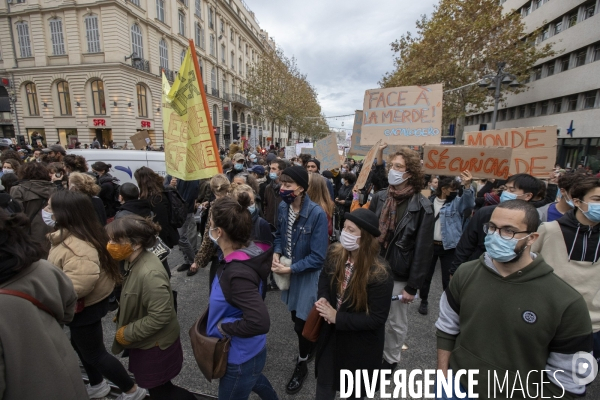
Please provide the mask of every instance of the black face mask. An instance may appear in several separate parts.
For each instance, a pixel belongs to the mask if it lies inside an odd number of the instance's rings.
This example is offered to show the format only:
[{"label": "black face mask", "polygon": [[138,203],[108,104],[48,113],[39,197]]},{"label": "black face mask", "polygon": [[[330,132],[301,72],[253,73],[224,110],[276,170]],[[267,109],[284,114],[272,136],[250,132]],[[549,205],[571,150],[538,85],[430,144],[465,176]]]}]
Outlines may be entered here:
[{"label": "black face mask", "polygon": [[458,193],[459,192],[451,192],[447,195],[446,199],[446,203],[450,203],[451,202],[457,197]]}]

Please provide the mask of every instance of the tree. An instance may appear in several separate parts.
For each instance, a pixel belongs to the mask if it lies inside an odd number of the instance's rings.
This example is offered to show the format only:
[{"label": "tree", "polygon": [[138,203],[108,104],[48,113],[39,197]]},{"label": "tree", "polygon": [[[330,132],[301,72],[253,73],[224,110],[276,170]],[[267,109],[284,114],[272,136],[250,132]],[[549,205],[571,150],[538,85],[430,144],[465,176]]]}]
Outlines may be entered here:
[{"label": "tree", "polygon": [[[381,87],[389,87],[443,83],[445,90],[457,88],[477,81],[486,74],[496,72],[498,62],[506,62],[506,69],[518,77],[520,82],[525,82],[529,76],[531,69],[538,60],[554,55],[550,45],[536,46],[535,42],[540,32],[525,35],[525,27],[518,12],[503,13],[498,0],[441,0],[430,19],[423,15],[416,23],[417,33],[415,37],[409,32],[391,44],[393,52],[397,54],[395,58],[396,70],[385,75],[380,83]],[[494,101],[485,90],[474,85],[445,94],[443,104],[444,125],[463,117],[468,113],[478,112],[489,107]],[[522,87],[512,90],[517,92],[527,89]]]}]

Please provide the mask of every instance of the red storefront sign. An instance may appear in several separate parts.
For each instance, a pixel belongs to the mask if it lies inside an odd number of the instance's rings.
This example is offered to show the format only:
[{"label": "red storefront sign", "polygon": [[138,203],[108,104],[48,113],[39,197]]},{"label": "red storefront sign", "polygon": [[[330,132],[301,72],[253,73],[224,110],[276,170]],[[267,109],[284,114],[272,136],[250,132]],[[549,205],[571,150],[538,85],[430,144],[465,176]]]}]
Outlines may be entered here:
[{"label": "red storefront sign", "polygon": [[96,126],[106,126],[106,122],[105,119],[93,119],[93,125]]},{"label": "red storefront sign", "polygon": [[148,121],[145,120],[141,121],[141,127],[144,128],[150,128],[151,126],[151,121]]}]

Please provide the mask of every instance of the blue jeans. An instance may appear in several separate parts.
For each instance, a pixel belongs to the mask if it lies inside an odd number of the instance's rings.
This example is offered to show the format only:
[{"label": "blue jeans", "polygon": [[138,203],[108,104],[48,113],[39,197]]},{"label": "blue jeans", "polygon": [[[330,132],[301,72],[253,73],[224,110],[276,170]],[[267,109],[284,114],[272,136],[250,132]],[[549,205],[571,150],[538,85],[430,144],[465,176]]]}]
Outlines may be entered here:
[{"label": "blue jeans", "polygon": [[219,381],[219,392],[218,396],[219,400],[247,400],[251,392],[255,392],[262,400],[278,400],[277,394],[268,380],[262,373],[264,367],[266,362],[266,356],[267,352],[265,347],[259,354],[242,364],[234,364],[228,363],[226,373]]},{"label": "blue jeans", "polygon": [[197,244],[197,239],[196,226],[193,213],[188,213],[184,224],[181,228],[177,228],[180,237],[178,245],[180,250],[183,254],[185,263],[192,264],[194,260]]}]

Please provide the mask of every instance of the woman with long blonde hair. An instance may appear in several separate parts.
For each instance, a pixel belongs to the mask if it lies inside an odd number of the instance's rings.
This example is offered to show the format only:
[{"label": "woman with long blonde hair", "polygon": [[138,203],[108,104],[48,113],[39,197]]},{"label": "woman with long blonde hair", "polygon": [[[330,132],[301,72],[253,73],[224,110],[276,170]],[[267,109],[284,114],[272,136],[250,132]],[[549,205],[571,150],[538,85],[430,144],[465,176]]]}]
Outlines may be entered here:
[{"label": "woman with long blonde hair", "polygon": [[330,238],[333,231],[333,214],[335,205],[331,198],[327,185],[326,179],[322,175],[313,172],[309,174],[309,188],[307,192],[311,200],[321,207],[325,211],[328,221],[328,234]]},{"label": "woman with long blonde hair", "polygon": [[95,210],[102,225],[105,226],[107,222],[107,218],[103,202],[98,196],[101,190],[100,186],[96,184],[96,179],[87,173],[75,172],[70,172],[68,179],[68,184],[69,190],[76,191],[85,194],[90,197]]},{"label": "woman with long blonde hair", "polygon": [[[378,219],[374,212],[360,208],[350,213],[346,213],[344,228],[340,237],[340,242],[330,246],[325,263],[319,278],[316,308],[325,321],[319,334],[315,367],[317,378],[317,400],[333,400],[340,387],[339,377],[341,369],[374,371],[381,368],[384,345],[385,323],[390,309],[393,286],[393,279],[387,263],[379,256],[380,246],[377,239],[380,235]],[[361,393],[365,393],[363,386]]]}]

